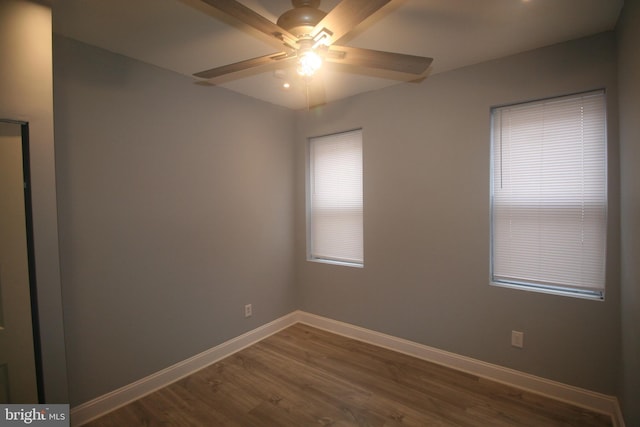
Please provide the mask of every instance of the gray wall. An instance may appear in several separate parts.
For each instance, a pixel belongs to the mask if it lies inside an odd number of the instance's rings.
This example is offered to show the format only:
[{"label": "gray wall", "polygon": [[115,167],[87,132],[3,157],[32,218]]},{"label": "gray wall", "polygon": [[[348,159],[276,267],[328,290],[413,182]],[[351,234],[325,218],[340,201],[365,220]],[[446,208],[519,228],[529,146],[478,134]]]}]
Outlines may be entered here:
[{"label": "gray wall", "polygon": [[[629,402],[632,380],[616,385],[620,355],[619,316],[620,210],[616,36],[608,33],[429,77],[420,85],[402,85],[350,98],[311,112],[291,112],[217,88],[199,87],[186,78],[61,37],[54,38],[56,144],[61,256],[71,403],[80,404],[175,363],[298,308],[468,356],[608,394],[625,388]],[[605,303],[489,286],[489,107],[598,88],[607,89],[609,108],[609,226],[607,296]],[[305,261],[305,138],[357,127],[364,128],[365,268],[355,269]],[[627,195],[638,180],[631,166],[623,177],[623,207],[629,223],[635,220]],[[510,330],[525,331],[525,349],[510,347]],[[638,374],[633,353],[626,353],[627,372]],[[637,343],[636,330],[627,323],[625,343]],[[254,317],[244,320],[241,306],[254,303]],[[623,118],[633,115],[630,97],[622,105]],[[638,314],[635,302],[624,311],[628,318]],[[636,83],[621,81],[623,91]],[[637,272],[625,283],[637,284]],[[626,132],[638,135],[629,122]]]},{"label": "gray wall", "polygon": [[[615,34],[608,33],[433,76],[418,85],[405,84],[337,102],[315,112],[298,112],[296,146],[296,274],[300,309],[442,349],[566,383],[609,394],[615,394],[619,347],[619,196]],[[597,89],[607,89],[609,113],[609,210],[607,296],[605,302],[586,300],[489,286],[489,238],[490,106]],[[364,165],[364,269],[358,269],[305,261],[305,163],[306,137],[363,127]],[[510,330],[524,331],[525,348],[520,350],[510,346]]]},{"label": "gray wall", "polygon": [[[71,404],[80,404],[185,359],[294,310],[293,271],[293,112],[218,88],[198,86],[191,79],[57,36],[54,41],[56,170],[58,181],[61,261]],[[252,302],[254,316],[245,320],[243,306]]]},{"label": "gray wall", "polygon": [[640,83],[637,79],[640,75],[640,2],[626,0],[617,30],[619,39],[620,132],[621,170],[621,197],[622,257],[621,268],[622,280],[621,287],[622,362],[620,395],[627,426],[640,426],[640,122]]},{"label": "gray wall", "polygon": [[32,1],[18,0],[1,0],[0,5],[0,57],[2,61],[0,72],[0,117],[28,122],[30,134],[30,155],[38,309],[43,363],[43,374],[45,398],[48,403],[67,403],[67,386],[60,283],[55,177],[52,84],[51,21],[51,8]]}]

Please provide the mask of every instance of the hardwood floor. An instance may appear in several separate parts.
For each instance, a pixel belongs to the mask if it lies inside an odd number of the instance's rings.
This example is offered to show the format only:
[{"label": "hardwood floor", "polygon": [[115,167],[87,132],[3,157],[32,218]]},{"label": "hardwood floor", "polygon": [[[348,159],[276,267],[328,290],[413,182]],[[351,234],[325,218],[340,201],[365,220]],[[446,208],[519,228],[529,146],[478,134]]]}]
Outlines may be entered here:
[{"label": "hardwood floor", "polygon": [[297,324],[171,385],[89,423],[90,427],[125,426],[236,426],[242,427],[307,426],[531,426],[612,426],[611,419],[607,416],[589,411],[368,344],[303,325]]}]

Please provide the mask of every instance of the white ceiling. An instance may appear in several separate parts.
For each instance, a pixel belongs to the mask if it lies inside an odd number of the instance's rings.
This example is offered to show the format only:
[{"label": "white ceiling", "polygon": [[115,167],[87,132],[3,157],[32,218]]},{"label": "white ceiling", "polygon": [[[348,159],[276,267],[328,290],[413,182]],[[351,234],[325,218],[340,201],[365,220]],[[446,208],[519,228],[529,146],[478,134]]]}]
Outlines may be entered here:
[{"label": "white ceiling", "polygon": [[[350,46],[430,57],[434,58],[431,74],[442,72],[532,49],[614,29],[624,0],[394,0],[367,19],[341,42]],[[275,52],[271,44],[265,42],[263,35],[254,30],[240,27],[218,12],[196,0],[62,0],[53,2],[53,28],[56,33],[169,70],[189,76],[200,71]],[[303,84],[297,80],[293,70],[287,70],[285,79],[291,79],[293,87],[287,91],[282,88],[283,79],[271,71],[225,83],[220,86],[240,93],[293,109],[306,108],[306,96]],[[399,83],[395,81],[331,70],[325,67],[320,77],[324,82],[329,101]],[[274,22],[280,14],[291,8],[290,0],[239,0],[241,2]],[[320,8],[328,13],[340,0],[322,0]]]}]

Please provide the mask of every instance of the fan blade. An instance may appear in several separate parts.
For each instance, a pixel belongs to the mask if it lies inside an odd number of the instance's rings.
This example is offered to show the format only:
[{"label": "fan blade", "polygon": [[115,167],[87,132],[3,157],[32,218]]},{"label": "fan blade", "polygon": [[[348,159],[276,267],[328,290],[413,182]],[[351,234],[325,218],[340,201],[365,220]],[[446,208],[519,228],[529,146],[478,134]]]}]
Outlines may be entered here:
[{"label": "fan blade", "polygon": [[279,53],[271,54],[218,67],[193,74],[196,77],[207,79],[213,84],[222,83],[229,80],[263,72],[268,71],[271,67],[276,68],[286,66],[285,64],[297,58],[283,52]]},{"label": "fan blade", "polygon": [[350,66],[361,67],[395,72],[410,75],[417,77],[422,76],[427,70],[433,60],[432,58],[366,49],[335,45],[330,47],[325,57],[325,61],[332,63]]},{"label": "fan blade", "polygon": [[330,41],[328,45],[336,42],[346,34],[352,30],[359,24],[382,7],[392,0],[342,0],[339,4],[326,15],[314,28],[312,32],[314,39],[323,31],[330,36]]},{"label": "fan blade", "polygon": [[295,49],[298,38],[266,18],[235,0],[199,0],[205,3],[247,25],[270,37],[274,37],[279,40],[290,49]]}]

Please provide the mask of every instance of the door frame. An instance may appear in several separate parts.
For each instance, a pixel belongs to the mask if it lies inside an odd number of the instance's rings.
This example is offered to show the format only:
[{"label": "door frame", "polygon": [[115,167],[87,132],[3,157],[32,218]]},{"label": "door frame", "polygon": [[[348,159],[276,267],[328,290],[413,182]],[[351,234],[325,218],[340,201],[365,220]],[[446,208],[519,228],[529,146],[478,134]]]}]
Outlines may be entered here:
[{"label": "door frame", "polygon": [[0,118],[0,122],[12,123],[20,126],[21,131],[22,166],[24,187],[24,205],[27,253],[30,302],[33,343],[38,403],[45,403],[44,392],[42,357],[38,309],[34,237],[32,208],[31,185],[29,139],[29,127],[28,122],[23,121]]}]

